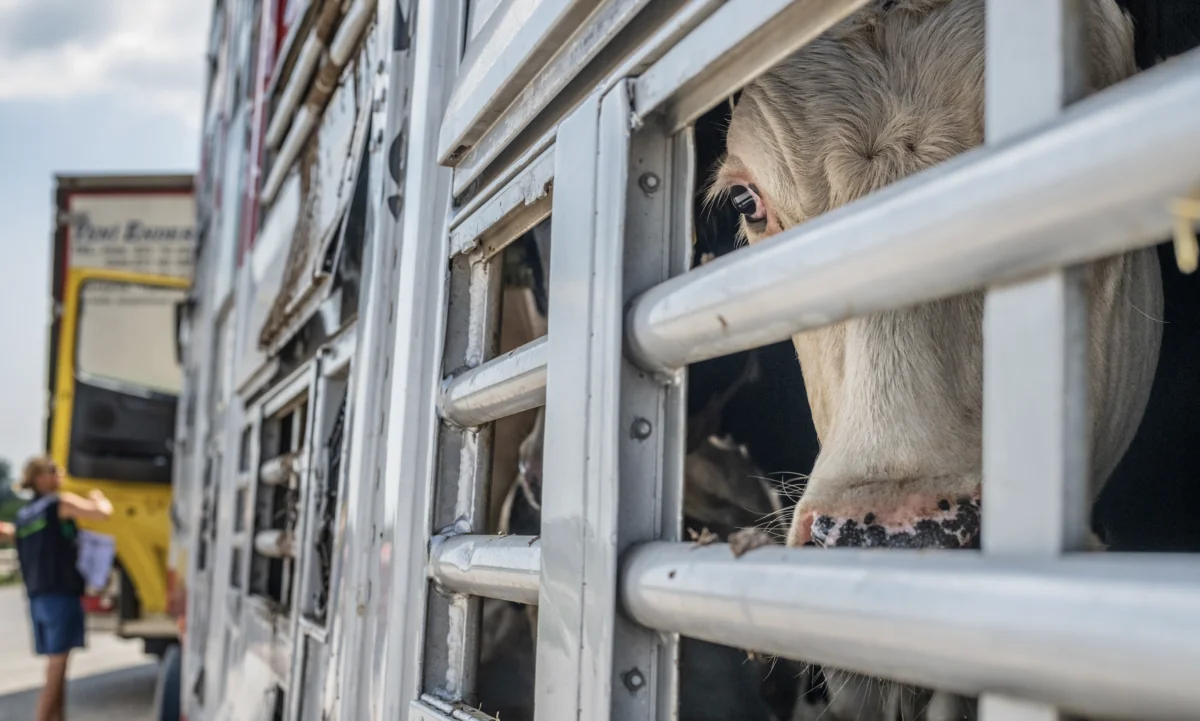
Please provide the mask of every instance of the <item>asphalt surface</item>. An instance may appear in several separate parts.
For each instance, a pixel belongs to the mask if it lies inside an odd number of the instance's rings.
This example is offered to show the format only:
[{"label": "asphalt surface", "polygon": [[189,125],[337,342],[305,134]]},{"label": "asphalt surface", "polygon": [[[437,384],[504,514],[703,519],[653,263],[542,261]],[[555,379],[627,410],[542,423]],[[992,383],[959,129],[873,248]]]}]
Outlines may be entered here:
[{"label": "asphalt surface", "polygon": [[[71,721],[150,721],[157,670],[154,658],[143,655],[141,642],[120,640],[108,634],[93,632],[88,635],[88,648],[72,654],[68,675],[67,719]],[[0,588],[0,721],[33,721],[44,672],[44,660],[33,654],[26,599],[19,584]]]}]

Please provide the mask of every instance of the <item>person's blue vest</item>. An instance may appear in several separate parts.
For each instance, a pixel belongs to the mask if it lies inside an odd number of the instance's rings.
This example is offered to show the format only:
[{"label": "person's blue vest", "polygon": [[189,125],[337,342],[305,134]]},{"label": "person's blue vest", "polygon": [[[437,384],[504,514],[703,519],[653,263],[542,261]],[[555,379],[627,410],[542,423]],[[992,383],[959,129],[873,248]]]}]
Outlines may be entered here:
[{"label": "person's blue vest", "polygon": [[45,495],[37,498],[19,510],[16,519],[17,550],[22,575],[29,597],[53,595],[82,596],[85,590],[82,576],[77,567],[78,550],[76,525],[73,520],[59,519],[60,498],[56,495]]}]

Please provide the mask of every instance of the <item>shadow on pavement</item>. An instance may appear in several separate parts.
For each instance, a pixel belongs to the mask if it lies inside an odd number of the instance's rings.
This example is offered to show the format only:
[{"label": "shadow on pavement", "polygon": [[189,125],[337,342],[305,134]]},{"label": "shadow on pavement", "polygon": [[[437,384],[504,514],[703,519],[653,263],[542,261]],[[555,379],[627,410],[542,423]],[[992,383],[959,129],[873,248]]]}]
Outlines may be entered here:
[{"label": "shadow on pavement", "polygon": [[[67,717],[71,721],[146,721],[150,717],[158,666],[152,662],[134,667],[73,679],[68,682]],[[34,721],[39,688],[0,696],[0,721]]]}]

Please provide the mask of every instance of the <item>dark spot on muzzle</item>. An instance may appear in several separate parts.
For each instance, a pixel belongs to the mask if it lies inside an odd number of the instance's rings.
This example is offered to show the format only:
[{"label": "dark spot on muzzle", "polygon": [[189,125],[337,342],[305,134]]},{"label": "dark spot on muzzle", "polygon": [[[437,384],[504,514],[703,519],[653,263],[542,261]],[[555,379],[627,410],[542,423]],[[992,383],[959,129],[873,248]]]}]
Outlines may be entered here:
[{"label": "dark spot on muzzle", "polygon": [[[812,527],[812,538],[816,545],[828,547],[894,548],[924,549],[933,548],[953,549],[962,548],[979,548],[980,526],[980,505],[979,500],[963,497],[956,500],[953,506],[945,498],[937,504],[940,512],[933,518],[913,519],[903,531],[887,527],[879,523],[875,513],[868,513],[863,519],[843,518],[823,515],[815,518]],[[954,509],[953,515],[945,515],[950,509]]]}]

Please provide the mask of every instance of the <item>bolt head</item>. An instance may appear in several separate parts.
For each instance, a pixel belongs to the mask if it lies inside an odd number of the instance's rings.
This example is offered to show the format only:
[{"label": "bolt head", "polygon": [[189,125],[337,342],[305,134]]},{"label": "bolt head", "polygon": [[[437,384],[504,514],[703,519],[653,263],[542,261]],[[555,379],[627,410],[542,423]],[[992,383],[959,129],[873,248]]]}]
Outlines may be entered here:
[{"label": "bolt head", "polygon": [[635,668],[627,673],[624,678],[624,682],[626,686],[631,692],[636,691],[644,687],[646,682],[644,677],[640,671]]}]

